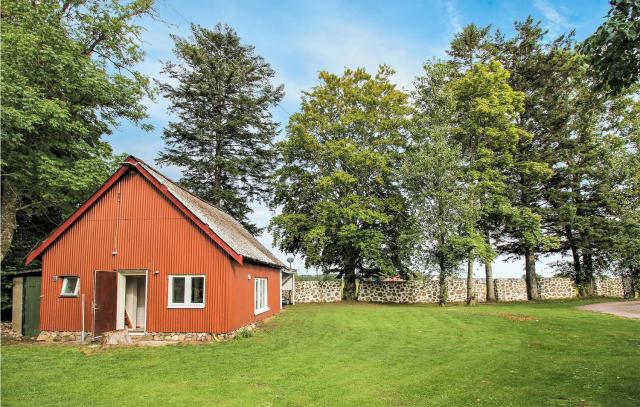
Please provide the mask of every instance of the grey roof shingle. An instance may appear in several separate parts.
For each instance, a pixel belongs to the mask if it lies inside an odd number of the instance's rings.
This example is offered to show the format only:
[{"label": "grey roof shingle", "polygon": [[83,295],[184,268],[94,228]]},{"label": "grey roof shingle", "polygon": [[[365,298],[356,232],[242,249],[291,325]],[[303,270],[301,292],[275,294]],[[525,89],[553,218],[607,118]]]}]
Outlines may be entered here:
[{"label": "grey roof shingle", "polygon": [[160,183],[165,186],[169,192],[200,220],[204,223],[229,246],[237,253],[248,259],[280,268],[281,267],[287,267],[263,245],[235,219],[232,216],[195,196],[177,185],[169,179],[139,159],[135,160],[156,179]]}]

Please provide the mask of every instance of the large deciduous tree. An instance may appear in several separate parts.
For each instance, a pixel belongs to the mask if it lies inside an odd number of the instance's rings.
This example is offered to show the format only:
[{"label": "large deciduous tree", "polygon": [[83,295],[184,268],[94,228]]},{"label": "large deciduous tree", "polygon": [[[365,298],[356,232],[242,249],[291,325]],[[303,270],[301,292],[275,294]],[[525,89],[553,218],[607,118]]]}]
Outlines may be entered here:
[{"label": "large deciduous tree", "polygon": [[283,165],[276,171],[274,208],[281,208],[281,213],[273,218],[270,225],[276,242],[283,251],[303,254],[307,266],[318,267],[326,273],[338,271],[345,281],[344,294],[347,299],[355,299],[356,279],[360,276],[375,276],[408,272],[407,260],[410,250],[407,240],[412,236],[413,224],[400,188],[399,175],[402,154],[408,143],[407,121],[410,110],[408,95],[398,89],[389,80],[394,71],[383,65],[374,76],[361,69],[345,70],[342,76],[320,72],[320,84],[303,94],[301,111],[291,116],[287,129],[288,138],[278,145]]},{"label": "large deciduous tree", "polygon": [[[140,99],[151,94],[147,78],[135,70],[134,66],[144,58],[138,38],[141,29],[134,21],[139,16],[153,14],[153,0],[136,0],[128,2],[94,0],[80,1],[42,1],[8,0],[2,3],[2,69],[0,73],[3,87],[1,115],[2,149],[2,202],[1,225],[2,249],[0,255],[3,259],[11,247],[15,230],[19,227],[18,217],[28,223],[28,219],[50,213],[52,205],[68,216],[70,198],[84,197],[104,179],[103,169],[112,161],[110,146],[101,138],[124,118],[139,124],[146,116],[146,110]],[[50,230],[39,230],[40,237],[44,237]]]},{"label": "large deciduous tree", "polygon": [[589,37],[580,45],[580,49],[587,56],[592,68],[591,72],[596,80],[596,87],[600,90],[605,90],[616,94],[638,82],[640,78],[640,0],[610,0],[611,8],[604,23]]},{"label": "large deciduous tree", "polygon": [[225,25],[216,25],[213,31],[193,24],[191,40],[173,36],[177,61],[165,63],[163,72],[172,80],[160,84],[160,89],[171,102],[170,111],[178,116],[165,130],[163,137],[168,146],[160,153],[159,163],[176,165],[185,168],[179,183],[204,200],[217,206],[237,219],[254,234],[261,231],[246,218],[252,211],[249,205],[252,201],[264,199],[268,191],[267,180],[275,166],[276,158],[273,147],[273,139],[279,132],[269,110],[280,102],[284,94],[282,85],[276,87],[271,83],[276,73],[265,60],[254,52],[254,47],[244,44],[233,29]]}]

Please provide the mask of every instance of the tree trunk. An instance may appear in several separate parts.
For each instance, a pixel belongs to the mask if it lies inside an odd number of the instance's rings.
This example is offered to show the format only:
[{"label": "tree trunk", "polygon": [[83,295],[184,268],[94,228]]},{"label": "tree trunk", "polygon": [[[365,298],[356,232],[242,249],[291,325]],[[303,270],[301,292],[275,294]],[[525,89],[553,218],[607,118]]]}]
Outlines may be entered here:
[{"label": "tree trunk", "polygon": [[[492,262],[488,261],[485,264],[486,289],[486,302],[494,302],[496,301],[492,270]],[[490,245],[490,239],[487,234],[486,241]]]},{"label": "tree trunk", "polygon": [[343,291],[343,300],[349,301],[353,301],[357,300],[356,293],[356,257],[355,252],[351,251],[353,252],[345,254],[344,288]]},{"label": "tree trunk", "polygon": [[5,257],[11,247],[12,241],[17,224],[16,216],[18,203],[18,197],[15,190],[7,181],[3,180],[2,184],[0,214],[0,220],[1,224],[0,229],[1,238],[0,247],[0,261],[4,260]]},{"label": "tree trunk", "polygon": [[572,254],[576,285],[580,286],[582,283],[582,267],[581,263],[579,250],[576,244],[573,236],[573,232],[571,226],[565,226],[565,234],[569,242]]},{"label": "tree trunk", "polygon": [[473,270],[474,260],[469,257],[467,265],[467,283],[466,281],[467,289],[467,298],[466,305],[475,305],[476,301],[474,290],[473,274]]},{"label": "tree trunk", "polygon": [[527,296],[529,300],[539,300],[539,295],[537,285],[537,279],[535,271],[535,254],[533,248],[526,248],[525,253],[525,277],[527,289]]},{"label": "tree trunk", "polygon": [[486,287],[486,301],[490,303],[491,302],[496,302],[495,290],[492,271],[492,262],[486,262],[485,265]]},{"label": "tree trunk", "polygon": [[444,271],[442,267],[439,276],[439,306],[445,306],[448,301],[448,294],[447,290],[448,290],[445,271]]},{"label": "tree trunk", "polygon": [[593,261],[592,256],[590,250],[583,250],[583,279],[581,287],[581,296],[593,296],[595,291],[594,285],[595,279],[593,265]]},{"label": "tree trunk", "polygon": [[344,279],[343,300],[349,301],[353,301],[357,300],[356,293],[356,279],[355,272],[356,271],[352,270],[344,273]]}]

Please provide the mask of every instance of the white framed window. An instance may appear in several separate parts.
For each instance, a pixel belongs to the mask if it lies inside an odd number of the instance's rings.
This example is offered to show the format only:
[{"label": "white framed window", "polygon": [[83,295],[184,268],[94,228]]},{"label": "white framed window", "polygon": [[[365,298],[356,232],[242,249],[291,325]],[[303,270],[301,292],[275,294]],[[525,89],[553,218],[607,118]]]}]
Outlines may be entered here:
[{"label": "white framed window", "polygon": [[168,282],[168,308],[204,308],[205,304],[205,275],[170,275]]},{"label": "white framed window", "polygon": [[267,278],[254,278],[254,314],[259,314],[270,310],[269,309],[267,299]]},{"label": "white framed window", "polygon": [[77,297],[79,293],[80,285],[80,278],[76,276],[62,276],[62,286],[60,296],[67,297]]}]

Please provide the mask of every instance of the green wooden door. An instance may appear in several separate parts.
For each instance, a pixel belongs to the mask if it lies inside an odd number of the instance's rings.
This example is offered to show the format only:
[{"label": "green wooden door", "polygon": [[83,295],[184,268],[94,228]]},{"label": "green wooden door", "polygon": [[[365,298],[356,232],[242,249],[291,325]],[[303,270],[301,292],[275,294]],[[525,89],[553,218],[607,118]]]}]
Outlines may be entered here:
[{"label": "green wooden door", "polygon": [[40,310],[41,288],[41,276],[24,276],[23,301],[23,335],[28,336],[36,336],[39,334]]}]

